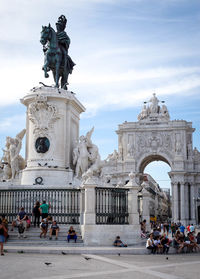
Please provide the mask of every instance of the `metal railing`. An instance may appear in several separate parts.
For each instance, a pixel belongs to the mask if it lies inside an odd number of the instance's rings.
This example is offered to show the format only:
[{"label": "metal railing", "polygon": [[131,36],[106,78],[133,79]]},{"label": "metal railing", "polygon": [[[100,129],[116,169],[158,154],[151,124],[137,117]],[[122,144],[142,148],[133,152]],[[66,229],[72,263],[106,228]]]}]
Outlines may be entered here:
[{"label": "metal railing", "polygon": [[17,215],[21,207],[23,207],[28,216],[32,219],[32,212],[34,205],[36,201],[42,202],[44,200],[51,205],[49,211],[49,215],[55,220],[59,223],[68,224],[80,224],[80,189],[14,189],[12,190],[0,190],[0,215],[5,214],[10,223]]},{"label": "metal railing", "polygon": [[118,188],[98,188],[100,187],[96,188],[96,224],[128,224],[128,193],[128,189]]}]

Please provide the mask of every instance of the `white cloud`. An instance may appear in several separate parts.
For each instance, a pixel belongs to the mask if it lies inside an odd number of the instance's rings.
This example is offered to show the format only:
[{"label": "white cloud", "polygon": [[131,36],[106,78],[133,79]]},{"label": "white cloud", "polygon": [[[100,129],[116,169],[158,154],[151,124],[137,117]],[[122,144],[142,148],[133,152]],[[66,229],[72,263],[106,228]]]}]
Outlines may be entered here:
[{"label": "white cloud", "polygon": [[9,132],[10,133],[14,134],[12,133],[18,132],[24,128],[25,128],[26,125],[25,120],[26,117],[25,114],[18,114],[11,117],[2,118],[0,122],[0,129],[1,133],[8,133],[9,136]]}]

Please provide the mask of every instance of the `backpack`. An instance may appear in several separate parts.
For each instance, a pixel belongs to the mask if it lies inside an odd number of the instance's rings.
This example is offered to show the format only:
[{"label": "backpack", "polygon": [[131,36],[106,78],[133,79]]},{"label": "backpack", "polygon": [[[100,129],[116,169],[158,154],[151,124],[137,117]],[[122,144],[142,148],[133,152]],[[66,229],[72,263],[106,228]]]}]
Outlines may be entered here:
[{"label": "backpack", "polygon": [[35,206],[33,209],[33,214],[37,214],[40,215],[40,213],[39,206]]}]

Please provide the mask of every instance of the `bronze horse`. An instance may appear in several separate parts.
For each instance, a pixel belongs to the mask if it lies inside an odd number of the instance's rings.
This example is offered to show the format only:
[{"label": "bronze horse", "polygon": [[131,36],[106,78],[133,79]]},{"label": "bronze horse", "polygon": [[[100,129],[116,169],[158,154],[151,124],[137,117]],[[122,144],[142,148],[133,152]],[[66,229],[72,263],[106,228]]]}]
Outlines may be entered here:
[{"label": "bronze horse", "polygon": [[62,52],[58,42],[57,35],[55,31],[51,26],[49,23],[49,26],[42,26],[41,36],[40,41],[43,46],[44,54],[45,56],[43,69],[45,78],[49,78],[49,74],[47,72],[51,70],[53,74],[55,85],[58,89],[59,85],[59,80],[61,77],[61,88],[66,89],[67,89],[68,81],[68,75],[72,73],[73,67],[75,65],[70,56],[67,53],[66,62],[65,60],[65,56],[63,52]]}]

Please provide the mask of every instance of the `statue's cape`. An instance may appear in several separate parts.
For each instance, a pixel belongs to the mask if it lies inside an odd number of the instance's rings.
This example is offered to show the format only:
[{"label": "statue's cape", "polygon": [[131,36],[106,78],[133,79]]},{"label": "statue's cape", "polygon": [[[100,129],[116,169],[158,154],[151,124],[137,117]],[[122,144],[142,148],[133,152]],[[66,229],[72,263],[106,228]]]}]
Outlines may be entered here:
[{"label": "statue's cape", "polygon": [[70,75],[72,73],[73,67],[77,64],[74,63],[69,55],[67,55],[67,68],[70,69]]}]

